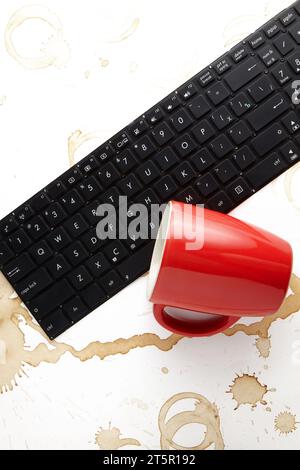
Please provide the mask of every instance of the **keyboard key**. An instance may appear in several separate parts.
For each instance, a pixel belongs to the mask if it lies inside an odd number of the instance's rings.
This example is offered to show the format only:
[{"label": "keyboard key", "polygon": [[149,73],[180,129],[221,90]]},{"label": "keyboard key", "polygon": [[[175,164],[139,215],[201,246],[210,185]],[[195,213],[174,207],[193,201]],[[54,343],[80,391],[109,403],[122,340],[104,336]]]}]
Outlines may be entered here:
[{"label": "keyboard key", "polygon": [[56,202],[54,202],[45,210],[43,214],[45,218],[47,223],[52,227],[54,227],[60,224],[66,217],[66,213],[61,206],[61,205]]},{"label": "keyboard key", "polygon": [[164,122],[161,122],[163,123],[157,125],[153,131],[151,133],[158,146],[162,146],[166,144],[174,137],[174,133],[173,133],[168,125]]},{"label": "keyboard key", "polygon": [[26,206],[23,206],[18,210],[15,212],[15,216],[16,220],[20,223],[24,223],[26,221],[34,215],[34,213],[32,209],[29,205],[24,205]]},{"label": "keyboard key", "polygon": [[267,37],[270,38],[274,37],[276,35],[282,30],[281,27],[281,26],[278,21],[272,21],[265,27],[264,31]]},{"label": "keyboard key", "polygon": [[37,243],[30,248],[30,253],[32,257],[37,264],[42,264],[50,258],[52,257],[53,253],[53,252],[49,245],[46,241],[42,240]]},{"label": "keyboard key", "polygon": [[80,172],[78,168],[71,168],[64,176],[64,184],[68,187],[72,187],[78,183],[82,178],[83,177],[81,172]]},{"label": "keyboard key", "polygon": [[64,257],[65,256],[59,255],[49,261],[46,266],[50,273],[53,278],[58,279],[65,275],[66,273],[70,271],[71,267]]},{"label": "keyboard key", "polygon": [[252,145],[255,150],[259,156],[263,156],[274,148],[282,142],[287,139],[288,135],[284,129],[281,125],[276,123],[270,127],[254,139],[252,141]]},{"label": "keyboard key", "polygon": [[219,130],[221,130],[228,126],[234,119],[234,118],[227,108],[223,106],[216,111],[211,115],[211,119],[215,125]]},{"label": "keyboard key", "polygon": [[287,163],[286,163],[283,158],[276,153],[274,153],[266,158],[248,172],[245,175],[254,189],[258,190],[259,189],[272,180],[275,176],[279,176],[287,167]]},{"label": "keyboard key", "polygon": [[279,93],[272,97],[255,110],[250,113],[247,118],[251,125],[257,132],[274,120],[279,116],[290,108],[290,102],[283,94]]},{"label": "keyboard key", "polygon": [[132,197],[138,192],[142,189],[142,187],[135,175],[131,174],[126,177],[126,178],[122,179],[120,183],[118,185],[120,189],[122,195],[124,195],[128,197]]},{"label": "keyboard key", "polygon": [[181,103],[180,102],[178,94],[177,95],[176,93],[171,95],[164,100],[162,104],[166,112],[170,113],[172,112],[179,107]]},{"label": "keyboard key", "polygon": [[259,32],[252,35],[249,41],[250,46],[254,49],[256,49],[263,45],[265,42],[265,37],[263,32]]},{"label": "keyboard key", "polygon": [[283,85],[288,82],[292,78],[290,69],[288,68],[286,64],[282,63],[279,64],[281,65],[276,66],[273,70],[272,68],[272,73],[279,85]]},{"label": "keyboard key", "polygon": [[189,135],[185,134],[174,142],[174,147],[177,152],[181,158],[183,158],[189,155],[196,148],[196,144],[195,143]]},{"label": "keyboard key", "polygon": [[23,229],[19,229],[19,230],[15,232],[9,236],[8,240],[12,249],[17,253],[19,253],[26,249],[31,243],[31,240]]},{"label": "keyboard key", "polygon": [[249,137],[251,137],[252,133],[246,124],[242,121],[241,121],[236,124],[230,129],[229,129],[228,133],[230,137],[236,145],[239,145],[246,141]]},{"label": "keyboard key", "polygon": [[216,167],[214,171],[218,179],[219,179],[221,183],[226,184],[232,179],[239,174],[237,170],[231,162],[230,160],[225,160]]},{"label": "keyboard key", "polygon": [[18,282],[23,278],[28,275],[31,271],[35,269],[36,266],[29,255],[26,253],[21,255],[12,261],[3,268],[3,272],[9,281]]},{"label": "keyboard key", "polygon": [[54,200],[58,198],[64,194],[67,190],[65,186],[61,181],[58,181],[54,183],[47,187],[47,192],[52,200]]},{"label": "keyboard key", "polygon": [[99,284],[109,296],[115,293],[123,287],[123,282],[119,274],[115,271],[110,271],[110,272],[100,279]]},{"label": "keyboard key", "polygon": [[234,161],[236,164],[242,171],[248,168],[256,161],[256,158],[249,148],[249,147],[245,146],[238,150],[237,150],[233,156]]},{"label": "keyboard key", "polygon": [[226,213],[233,209],[233,205],[234,207],[232,200],[228,197],[224,191],[220,191],[207,202],[207,204],[208,208],[224,213]]},{"label": "keyboard key", "polygon": [[114,163],[120,173],[125,174],[132,170],[137,164],[138,163],[137,161],[130,150],[126,149],[126,150],[116,157]]},{"label": "keyboard key", "polygon": [[131,136],[135,138],[141,135],[148,130],[149,127],[145,119],[143,118],[137,119],[134,123],[129,126],[129,132],[131,135]]},{"label": "keyboard key", "polygon": [[202,177],[197,180],[195,184],[196,189],[199,191],[200,195],[206,198],[206,197],[210,196],[214,193],[219,190],[219,185],[215,177],[208,173]]},{"label": "keyboard key", "polygon": [[71,243],[71,239],[63,227],[60,227],[55,230],[51,232],[47,239],[50,244],[54,250],[58,251],[62,249],[66,246]]},{"label": "keyboard key", "polygon": [[133,255],[122,262],[117,268],[118,271],[122,279],[126,281],[132,281],[136,279],[139,275],[143,274],[145,264],[150,265],[152,255],[153,251],[153,244],[149,242],[146,246],[140,249]]},{"label": "keyboard key", "polygon": [[108,246],[104,247],[103,252],[108,260],[113,264],[116,264],[126,257],[127,253],[126,250],[119,240],[115,240],[107,245]]},{"label": "keyboard key", "polygon": [[102,145],[93,151],[93,154],[97,159],[100,163],[107,162],[110,158],[114,156],[114,152],[110,144],[107,143]]},{"label": "keyboard key", "polygon": [[109,187],[117,181],[118,181],[120,176],[118,172],[112,163],[110,162],[101,168],[97,173],[97,178],[99,181],[102,187],[107,188]]},{"label": "keyboard key", "polygon": [[155,107],[146,114],[146,118],[150,125],[154,125],[163,119],[164,116],[161,108],[159,107]]},{"label": "keyboard key", "polygon": [[237,67],[237,68],[225,77],[226,84],[228,84],[232,91],[237,91],[263,72],[264,69],[261,63],[255,58],[250,58]]},{"label": "keyboard key", "polygon": [[214,136],[216,132],[207,120],[202,120],[198,125],[193,128],[192,129],[192,133],[193,135],[200,144],[203,144]]},{"label": "keyboard key", "polygon": [[299,131],[300,127],[300,120],[294,111],[293,111],[289,113],[282,119],[282,122],[289,133],[291,135],[292,135]]},{"label": "keyboard key", "polygon": [[60,201],[65,210],[70,214],[74,214],[73,213],[78,211],[84,204],[84,200],[83,199],[75,189],[74,189],[63,196]]},{"label": "keyboard key", "polygon": [[223,158],[226,155],[233,150],[233,146],[229,140],[225,135],[221,135],[211,142],[210,146],[215,154],[219,159]]},{"label": "keyboard key", "polygon": [[140,166],[138,170],[137,169],[137,174],[141,181],[145,184],[149,184],[151,183],[160,176],[160,172],[159,171],[152,161],[150,161]]},{"label": "keyboard key", "polygon": [[33,218],[25,225],[26,230],[30,237],[36,240],[44,236],[49,230],[49,228],[42,217],[41,216],[37,216]]},{"label": "keyboard key", "polygon": [[21,296],[22,300],[27,301],[31,299],[37,295],[51,284],[52,284],[52,280],[45,268],[42,267],[37,270],[21,281],[17,285],[17,293]]},{"label": "keyboard key", "polygon": [[260,102],[269,96],[273,92],[275,88],[272,82],[269,78],[265,77],[261,77],[248,88],[248,91],[256,103]]},{"label": "keyboard key", "polygon": [[210,87],[207,91],[207,95],[214,105],[216,106],[223,102],[230,94],[226,87],[221,83],[218,82]]},{"label": "keyboard key", "polygon": [[126,132],[121,132],[115,136],[110,140],[110,144],[112,148],[116,151],[120,151],[124,149],[129,143],[129,138]]},{"label": "keyboard key", "polygon": [[296,20],[297,16],[294,10],[293,9],[289,9],[289,10],[284,12],[280,17],[280,20],[284,27],[289,25]]},{"label": "keyboard key", "polygon": [[102,276],[104,274],[109,270],[111,266],[106,258],[103,253],[98,253],[92,257],[86,262],[86,266],[93,276],[96,277]]},{"label": "keyboard key", "polygon": [[9,234],[18,228],[19,226],[14,217],[12,216],[7,216],[1,221],[0,226],[0,231],[3,235],[7,235]]},{"label": "keyboard key", "polygon": [[0,267],[9,261],[9,260],[13,258],[14,254],[12,251],[4,241],[0,241]]},{"label": "keyboard key", "polygon": [[212,166],[215,162],[215,160],[210,152],[205,148],[204,148],[198,152],[194,155],[192,156],[190,160],[194,167],[201,173],[203,172]]},{"label": "keyboard key", "polygon": [[103,243],[103,241],[98,238],[95,227],[91,229],[85,234],[81,237],[81,241],[82,241],[86,249],[91,253],[95,252],[96,251],[100,248]]},{"label": "keyboard key", "polygon": [[200,84],[204,87],[205,87],[214,80],[214,76],[210,68],[199,73],[198,79]]},{"label": "keyboard key", "polygon": [[294,164],[295,162],[300,160],[300,153],[297,147],[293,142],[290,141],[280,148],[280,151],[283,156],[288,163],[290,164]]},{"label": "keyboard key", "polygon": [[64,279],[54,284],[48,289],[33,300],[28,303],[30,309],[38,321],[42,320],[47,314],[68,300],[74,295],[74,290],[66,279]]},{"label": "keyboard key", "polygon": [[80,170],[81,171],[83,175],[88,175],[96,169],[97,169],[99,165],[97,160],[95,156],[90,156],[82,160],[79,166]]},{"label": "keyboard key", "polygon": [[100,220],[98,215],[97,217],[97,210],[100,204],[100,202],[96,200],[97,201],[95,201],[88,205],[83,208],[80,213],[88,223],[92,225],[96,225],[99,220]]},{"label": "keyboard key", "polygon": [[[292,36],[295,41],[299,46],[300,42],[300,22],[298,22],[295,24],[290,28],[289,27],[289,32]],[[291,48],[290,50],[292,50]]]},{"label": "keyboard key", "polygon": [[201,200],[199,196],[196,192],[192,187],[189,187],[179,193],[175,198],[176,201],[184,202],[186,204],[197,204],[201,202]]},{"label": "keyboard key", "polygon": [[117,206],[119,202],[120,191],[116,188],[112,188],[104,193],[101,197],[101,203],[104,204],[111,204],[115,206]]},{"label": "keyboard key", "polygon": [[54,339],[56,337],[70,326],[71,326],[71,323],[66,317],[61,309],[58,309],[58,310],[54,312],[42,321],[41,324],[42,327],[49,337],[50,339]]},{"label": "keyboard key", "polygon": [[63,308],[64,312],[71,321],[77,321],[82,318],[88,313],[88,309],[87,307],[78,296],[76,296],[65,304]]},{"label": "keyboard key", "polygon": [[178,90],[178,92],[180,97],[185,101],[187,101],[196,94],[197,94],[198,91],[194,83],[192,82],[189,83],[184,85]]},{"label": "keyboard key", "polygon": [[76,268],[72,273],[68,275],[68,278],[73,286],[76,290],[80,290],[84,288],[89,284],[91,283],[93,279],[84,266],[79,266],[81,267]]},{"label": "keyboard key", "polygon": [[99,185],[95,177],[91,176],[82,181],[78,187],[83,198],[87,201],[93,199],[98,196],[101,190]]},{"label": "keyboard key", "polygon": [[274,48],[270,46],[267,46],[260,50],[259,55],[262,60],[267,67],[269,67],[276,63],[280,58],[279,54],[278,54]]},{"label": "keyboard key", "polygon": [[139,158],[144,159],[150,156],[156,150],[154,146],[150,140],[148,136],[146,136],[142,138],[136,143],[135,143],[133,147],[135,151]]},{"label": "keyboard key", "polygon": [[220,59],[213,65],[214,70],[216,71],[218,75],[221,75],[227,71],[231,68],[231,65],[229,59],[226,57],[224,57]]},{"label": "keyboard key", "polygon": [[248,49],[246,45],[243,44],[236,47],[236,48],[231,51],[231,56],[235,63],[238,63],[249,55],[249,53]]},{"label": "keyboard key", "polygon": [[[294,49],[294,45],[289,35],[287,34],[281,34],[274,42],[275,46],[282,56],[286,55]],[[297,40],[298,39],[300,38],[300,26],[299,29],[299,36],[297,36]]]},{"label": "keyboard key", "polygon": [[188,107],[189,110],[192,114],[195,119],[199,119],[209,112],[211,109],[211,107],[205,97],[201,95],[199,95],[189,102]]},{"label": "keyboard key", "polygon": [[101,304],[107,300],[107,296],[101,287],[94,283],[81,291],[81,297],[86,304],[92,309]]},{"label": "keyboard key", "polygon": [[243,178],[239,178],[233,182],[231,185],[226,188],[226,192],[235,203],[239,204],[248,198],[252,195],[252,192],[249,186]]},{"label": "keyboard key", "polygon": [[72,243],[68,248],[64,250],[64,255],[73,266],[76,266],[81,263],[87,259],[89,255],[87,251],[84,247],[82,243],[79,241],[75,241],[77,242]]},{"label": "keyboard key", "polygon": [[47,194],[44,192],[40,192],[39,194],[34,197],[35,198],[31,200],[31,204],[32,208],[36,211],[39,211],[43,209],[49,205],[51,201]]},{"label": "keyboard key", "polygon": [[75,238],[80,236],[83,233],[88,230],[89,226],[88,225],[80,214],[76,214],[67,221],[64,226],[71,237]]},{"label": "keyboard key", "polygon": [[168,170],[174,166],[175,164],[179,162],[179,159],[174,152],[170,147],[169,147],[159,153],[155,156],[155,160],[158,165],[162,171],[164,171]]},{"label": "keyboard key", "polygon": [[183,131],[193,123],[193,121],[191,118],[184,109],[177,111],[176,113],[171,116],[170,120],[174,127],[177,132],[181,132]]},{"label": "keyboard key", "polygon": [[167,175],[157,182],[154,187],[155,190],[163,202],[169,200],[172,195],[177,191],[178,187],[178,186],[174,180],[171,176]]},{"label": "keyboard key", "polygon": [[295,73],[298,74],[300,73],[300,51],[297,51],[288,58],[288,62],[292,68]]},{"label": "keyboard key", "polygon": [[232,108],[233,111],[237,117],[240,117],[250,110],[253,105],[253,103],[248,96],[247,97],[245,93],[240,93],[232,99],[229,103]]},{"label": "keyboard key", "polygon": [[175,178],[179,183],[179,184],[184,185],[190,182],[196,175],[196,174],[190,163],[186,161],[177,167],[173,173],[173,174]]}]

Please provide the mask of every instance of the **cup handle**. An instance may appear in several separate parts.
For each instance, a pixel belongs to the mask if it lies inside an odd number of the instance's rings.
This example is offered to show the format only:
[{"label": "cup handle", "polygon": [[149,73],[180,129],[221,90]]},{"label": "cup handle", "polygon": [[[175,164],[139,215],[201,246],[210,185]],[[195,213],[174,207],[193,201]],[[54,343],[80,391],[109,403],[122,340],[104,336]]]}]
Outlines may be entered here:
[{"label": "cup handle", "polygon": [[221,332],[232,326],[235,323],[240,320],[241,317],[233,316],[229,316],[213,315],[217,318],[207,319],[198,323],[191,320],[177,319],[167,314],[164,309],[169,306],[154,304],[153,307],[153,312],[156,319],[161,326],[179,335],[190,337],[202,337],[211,336]]}]

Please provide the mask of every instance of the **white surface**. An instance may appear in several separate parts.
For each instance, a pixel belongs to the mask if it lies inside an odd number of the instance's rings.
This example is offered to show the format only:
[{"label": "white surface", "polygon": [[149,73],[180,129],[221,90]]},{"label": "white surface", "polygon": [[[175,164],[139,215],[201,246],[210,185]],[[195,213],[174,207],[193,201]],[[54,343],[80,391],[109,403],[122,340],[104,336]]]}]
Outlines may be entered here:
[{"label": "white surface", "polygon": [[[39,1],[39,5],[49,8],[62,24],[62,33],[56,33],[47,23],[30,19],[12,33],[14,44],[20,55],[28,58],[38,56],[43,43],[54,52],[54,65],[39,69],[28,69],[9,54],[4,42],[4,31],[13,13],[30,2],[18,0],[5,0],[0,5],[0,58],[1,64],[0,95],[3,103],[0,107],[1,138],[0,143],[0,216],[4,215],[68,168],[68,137],[79,128],[84,137],[93,137],[82,145],[76,154],[77,159],[132,120],[218,56],[237,40],[241,39],[287,5],[287,1],[235,0],[207,2],[188,0],[184,2],[132,0]],[[300,315],[296,314],[273,323],[269,331],[272,343],[269,359],[260,358],[255,344],[256,337],[239,333],[229,337],[222,335],[204,339],[184,339],[169,351],[162,351],[153,346],[134,349],[123,355],[111,355],[102,360],[96,357],[82,362],[67,352],[54,364],[41,363],[38,367],[24,366],[25,371],[13,390],[0,395],[0,449],[30,448],[47,449],[96,449],[95,434],[101,428],[117,427],[124,437],[137,439],[143,448],[160,448],[159,411],[169,397],[182,392],[197,392],[218,407],[220,418],[220,426],[226,449],[269,448],[299,448],[299,429],[285,436],[274,429],[274,420],[281,411],[290,411],[300,421],[299,381]],[[146,296],[146,277],[143,277],[60,337],[59,341],[81,350],[94,341],[107,342],[149,332],[164,338],[170,335],[155,323]],[[283,176],[235,211],[234,215],[273,231],[291,242],[295,251],[294,273],[300,275],[300,213],[288,199],[284,186],[287,176]],[[236,404],[228,390],[236,375],[255,374],[268,388],[265,398],[271,411],[266,411],[266,405],[259,404],[252,410],[249,405],[242,405],[234,411]],[[186,445],[199,444],[203,437],[203,428],[187,426],[182,442]],[[41,335],[22,322],[27,349],[31,350],[43,340]],[[136,18],[140,20],[135,32],[124,41],[115,41],[130,28]],[[298,174],[292,180],[295,199],[300,201]],[[8,339],[3,333],[0,315],[0,337],[4,351]],[[57,67],[55,60],[63,63],[70,47],[70,59]],[[49,47],[48,39],[54,32],[56,40]],[[162,373],[161,367],[167,367],[170,373]],[[9,353],[5,360],[8,364],[11,359]]]}]

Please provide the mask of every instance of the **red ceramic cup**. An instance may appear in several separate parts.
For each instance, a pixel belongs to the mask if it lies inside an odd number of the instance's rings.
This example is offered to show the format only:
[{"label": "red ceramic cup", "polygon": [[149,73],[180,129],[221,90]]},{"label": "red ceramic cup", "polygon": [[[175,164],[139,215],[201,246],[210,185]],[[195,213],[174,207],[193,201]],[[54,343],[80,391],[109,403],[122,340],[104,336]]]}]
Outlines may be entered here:
[{"label": "red ceramic cup", "polygon": [[[188,206],[191,211],[191,219],[187,221],[182,215],[187,206],[183,203],[171,202],[165,210],[152,257],[148,286],[148,298],[154,305],[153,309],[155,317],[162,326],[173,332],[186,336],[208,336],[221,332],[235,323],[242,316],[260,317],[273,314],[280,308],[288,289],[292,268],[292,249],[287,242],[268,232],[227,215],[205,209],[198,206]],[[188,249],[193,238],[186,235],[196,230],[202,230],[203,241],[198,249]]]}]

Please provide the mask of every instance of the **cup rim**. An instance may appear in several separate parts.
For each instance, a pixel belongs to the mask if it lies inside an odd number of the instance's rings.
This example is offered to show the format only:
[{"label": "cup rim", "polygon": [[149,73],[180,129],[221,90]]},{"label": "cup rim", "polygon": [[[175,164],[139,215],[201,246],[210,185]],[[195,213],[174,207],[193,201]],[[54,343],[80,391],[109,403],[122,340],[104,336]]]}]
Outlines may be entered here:
[{"label": "cup rim", "polygon": [[167,205],[165,209],[157,235],[151,260],[147,285],[147,297],[149,301],[151,300],[153,293],[155,289],[161,268],[162,263],[166,247],[171,220],[173,202],[171,200]]}]

